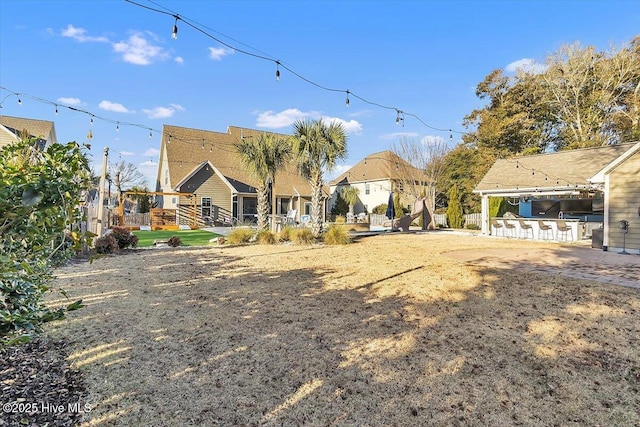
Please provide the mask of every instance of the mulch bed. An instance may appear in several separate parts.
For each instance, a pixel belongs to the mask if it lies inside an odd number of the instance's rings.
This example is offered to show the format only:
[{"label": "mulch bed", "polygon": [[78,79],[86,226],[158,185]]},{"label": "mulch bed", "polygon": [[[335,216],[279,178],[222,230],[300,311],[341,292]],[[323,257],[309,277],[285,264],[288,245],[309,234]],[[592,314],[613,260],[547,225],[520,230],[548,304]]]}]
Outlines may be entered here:
[{"label": "mulch bed", "polygon": [[27,426],[50,427],[75,426],[82,422],[83,412],[90,411],[91,405],[85,400],[86,390],[81,373],[69,367],[65,342],[42,337],[23,345],[0,348],[0,386],[2,398],[2,413],[0,417],[0,426]]}]

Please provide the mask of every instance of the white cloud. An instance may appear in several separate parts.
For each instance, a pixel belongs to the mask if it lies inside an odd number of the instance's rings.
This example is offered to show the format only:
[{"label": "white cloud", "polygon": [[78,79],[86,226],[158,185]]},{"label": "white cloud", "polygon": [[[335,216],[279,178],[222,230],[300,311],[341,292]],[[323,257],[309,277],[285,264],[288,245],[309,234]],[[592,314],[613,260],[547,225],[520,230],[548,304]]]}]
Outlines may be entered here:
[{"label": "white cloud", "polygon": [[381,135],[379,139],[386,140],[397,140],[405,138],[416,138],[420,135],[419,134],[414,132],[397,132],[393,133],[390,133]]},{"label": "white cloud", "polygon": [[307,118],[321,117],[318,112],[303,112],[297,109],[288,109],[275,114],[273,111],[266,111],[259,114],[257,119],[256,126],[272,129],[286,127],[292,125],[297,120],[301,120]]},{"label": "white cloud", "polygon": [[178,56],[174,58],[174,61],[179,64],[183,64],[184,63],[184,59],[182,57]]},{"label": "white cloud", "polygon": [[425,135],[421,140],[422,143],[426,145],[438,145],[442,144],[444,141],[443,137],[431,135]]},{"label": "white cloud", "polygon": [[362,133],[362,124],[354,119],[348,121],[338,118],[322,118],[328,122],[333,122],[341,124],[344,128],[347,134],[358,134]]},{"label": "white cloud", "polygon": [[164,51],[162,47],[151,44],[142,33],[136,32],[131,35],[128,40],[119,42],[113,44],[113,48],[116,53],[122,54],[122,59],[126,62],[138,65],[148,65],[157,60],[165,60],[169,58],[169,54]]},{"label": "white cloud", "polygon": [[82,105],[82,101],[78,98],[66,97],[61,97],[56,100],[59,102],[66,105],[77,106]]},{"label": "white cloud", "polygon": [[99,103],[99,108],[104,109],[102,110],[109,111],[123,113],[128,113],[132,112],[122,105],[123,104],[118,103],[114,103],[110,101],[106,100],[104,100]]},{"label": "white cloud", "polygon": [[213,60],[220,61],[224,56],[229,55],[234,53],[234,51],[230,49],[224,48],[222,48],[208,47],[209,53],[209,58]]},{"label": "white cloud", "polygon": [[297,120],[312,119],[317,119],[321,118],[326,122],[336,122],[342,124],[348,134],[358,134],[362,132],[362,124],[355,120],[346,120],[334,117],[323,117],[321,113],[314,111],[304,112],[298,109],[287,109],[277,113],[270,111],[266,111],[258,114],[256,125],[264,128],[275,129],[290,126]]},{"label": "white cloud", "polygon": [[125,151],[121,151],[117,153],[121,156],[131,156],[135,154],[134,152]]},{"label": "white cloud", "polygon": [[61,36],[71,38],[77,41],[82,43],[87,42],[110,42],[106,37],[98,37],[90,36],[86,35],[86,31],[84,28],[74,27],[73,25],[69,24],[66,29],[61,30]]},{"label": "white cloud", "polygon": [[178,104],[170,104],[170,107],[155,107],[151,109],[144,109],[142,110],[150,119],[165,118],[172,117],[176,111],[184,111],[184,108]]},{"label": "white cloud", "polygon": [[507,65],[504,69],[508,72],[514,72],[521,71],[530,73],[537,74],[544,72],[547,68],[546,64],[537,63],[534,59],[528,58],[522,58]]},{"label": "white cloud", "polygon": [[146,157],[151,157],[159,155],[160,151],[158,149],[152,148],[150,148],[142,155]]}]

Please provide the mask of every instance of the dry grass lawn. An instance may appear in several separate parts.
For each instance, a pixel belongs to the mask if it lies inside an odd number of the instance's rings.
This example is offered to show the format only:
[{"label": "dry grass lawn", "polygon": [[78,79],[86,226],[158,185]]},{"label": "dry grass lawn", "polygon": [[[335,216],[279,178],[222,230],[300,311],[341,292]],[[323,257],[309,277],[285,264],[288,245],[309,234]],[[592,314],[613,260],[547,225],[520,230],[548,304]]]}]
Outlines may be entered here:
[{"label": "dry grass lawn", "polygon": [[69,341],[71,364],[84,372],[94,410],[84,419],[87,426],[251,426],[255,425],[370,426],[446,425],[457,426],[639,426],[640,420],[640,289],[576,279],[558,274],[528,271],[523,260],[504,268],[464,262],[446,254],[451,251],[541,249],[562,252],[562,245],[432,233],[424,234],[394,234],[365,238],[351,245],[334,247],[289,245],[139,250],[87,263],[75,263],[59,270],[59,283],[73,298],[83,298],[87,307],[48,327],[54,336]]}]

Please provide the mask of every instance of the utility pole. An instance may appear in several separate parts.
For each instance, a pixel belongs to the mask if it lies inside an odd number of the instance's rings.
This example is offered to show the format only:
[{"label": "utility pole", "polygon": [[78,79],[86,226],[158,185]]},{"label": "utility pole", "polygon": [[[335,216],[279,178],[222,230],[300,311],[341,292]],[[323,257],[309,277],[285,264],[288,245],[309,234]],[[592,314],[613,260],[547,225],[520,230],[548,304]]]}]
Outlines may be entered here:
[{"label": "utility pole", "polygon": [[107,164],[109,148],[105,146],[103,156],[103,161],[99,187],[99,203],[97,215],[97,226],[96,231],[97,237],[102,237],[103,222],[104,210],[104,205],[105,185],[107,169]]}]

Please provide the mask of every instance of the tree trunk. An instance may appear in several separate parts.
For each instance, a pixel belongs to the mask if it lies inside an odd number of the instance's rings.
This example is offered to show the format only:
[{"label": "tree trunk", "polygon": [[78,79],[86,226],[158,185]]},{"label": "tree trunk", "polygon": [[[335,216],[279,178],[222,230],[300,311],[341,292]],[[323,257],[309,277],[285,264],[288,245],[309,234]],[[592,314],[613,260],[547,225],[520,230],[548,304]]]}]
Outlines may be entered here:
[{"label": "tree trunk", "polygon": [[312,193],[311,208],[311,229],[312,233],[315,237],[319,237],[322,232],[323,217],[322,216],[322,176],[316,176],[310,183]]},{"label": "tree trunk", "polygon": [[262,187],[257,189],[257,230],[266,230],[268,227],[268,208],[269,210],[268,201],[268,188],[265,184]]}]

